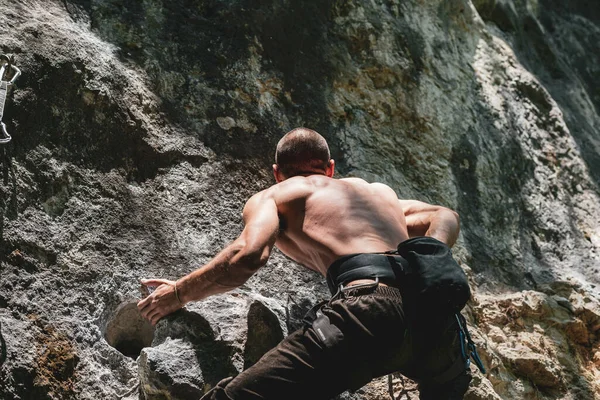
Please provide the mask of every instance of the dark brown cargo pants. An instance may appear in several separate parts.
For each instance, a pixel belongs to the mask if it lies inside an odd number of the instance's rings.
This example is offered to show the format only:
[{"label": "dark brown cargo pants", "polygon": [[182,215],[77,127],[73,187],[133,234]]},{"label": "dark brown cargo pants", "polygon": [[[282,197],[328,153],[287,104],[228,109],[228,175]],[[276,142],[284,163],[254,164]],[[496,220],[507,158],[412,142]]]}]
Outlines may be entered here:
[{"label": "dark brown cargo pants", "polygon": [[[456,326],[452,322],[452,318],[437,332],[418,332],[408,326],[403,309],[400,290],[380,285],[357,289],[348,288],[321,308],[313,322],[294,332],[266,354],[254,365],[233,378],[223,379],[200,400],[300,399],[305,400],[329,399],[344,391],[358,389],[374,378],[395,372],[399,372],[418,382],[420,377],[436,376],[444,372],[461,355]],[[470,371],[466,370],[457,377],[442,385],[421,383],[419,387],[421,400],[462,400],[471,380]]]}]

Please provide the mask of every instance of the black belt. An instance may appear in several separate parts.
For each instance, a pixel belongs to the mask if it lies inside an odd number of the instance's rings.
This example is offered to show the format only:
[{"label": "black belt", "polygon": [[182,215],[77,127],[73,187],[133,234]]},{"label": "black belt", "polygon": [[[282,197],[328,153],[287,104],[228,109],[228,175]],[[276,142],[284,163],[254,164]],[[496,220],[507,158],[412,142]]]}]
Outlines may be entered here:
[{"label": "black belt", "polygon": [[358,279],[374,279],[378,278],[381,282],[391,286],[396,286],[403,276],[410,273],[411,269],[407,261],[402,257],[391,252],[385,253],[360,253],[347,255],[340,258],[333,263],[328,269],[326,277],[328,286],[332,296],[338,291],[339,286]]}]

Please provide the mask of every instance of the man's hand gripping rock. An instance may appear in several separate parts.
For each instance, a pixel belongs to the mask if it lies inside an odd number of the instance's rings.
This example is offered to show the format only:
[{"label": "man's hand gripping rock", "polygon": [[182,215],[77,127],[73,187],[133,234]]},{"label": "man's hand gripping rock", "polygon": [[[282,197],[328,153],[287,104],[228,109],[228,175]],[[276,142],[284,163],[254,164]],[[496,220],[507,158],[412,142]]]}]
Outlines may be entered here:
[{"label": "man's hand gripping rock", "polygon": [[163,279],[142,279],[141,282],[144,288],[153,287],[157,288],[145,298],[138,302],[137,306],[142,316],[146,319],[154,326],[162,318],[182,308],[184,305],[179,298],[177,290],[177,282]]}]

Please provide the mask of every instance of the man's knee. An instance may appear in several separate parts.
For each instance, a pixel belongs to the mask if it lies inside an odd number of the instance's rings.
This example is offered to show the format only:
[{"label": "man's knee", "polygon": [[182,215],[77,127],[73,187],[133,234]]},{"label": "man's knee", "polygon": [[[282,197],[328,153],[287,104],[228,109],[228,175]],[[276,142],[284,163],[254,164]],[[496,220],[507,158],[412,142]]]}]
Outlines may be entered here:
[{"label": "man's knee", "polygon": [[214,387],[203,395],[200,400],[232,400],[225,391],[225,386],[233,380],[233,377],[229,377],[224,379],[223,379],[217,383]]}]

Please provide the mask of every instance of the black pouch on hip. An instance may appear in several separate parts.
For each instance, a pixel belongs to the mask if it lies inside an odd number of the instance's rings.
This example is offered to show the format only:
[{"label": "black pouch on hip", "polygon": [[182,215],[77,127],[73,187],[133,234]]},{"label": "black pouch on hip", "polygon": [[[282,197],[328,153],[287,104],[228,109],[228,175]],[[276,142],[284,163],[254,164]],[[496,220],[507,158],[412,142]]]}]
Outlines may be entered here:
[{"label": "black pouch on hip", "polygon": [[343,340],[344,336],[338,327],[332,324],[329,319],[321,310],[316,310],[316,319],[312,323],[312,327],[316,333],[320,340],[326,348],[331,348],[338,344]]}]

